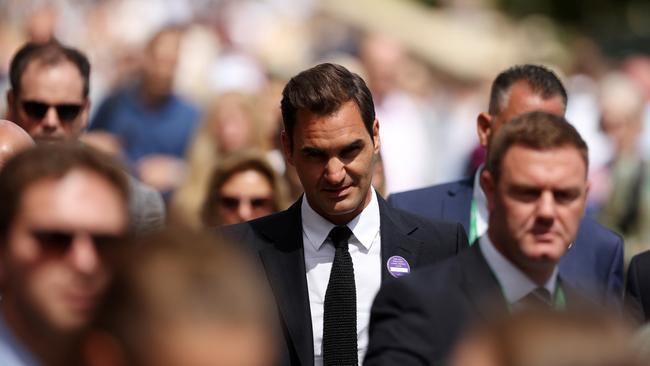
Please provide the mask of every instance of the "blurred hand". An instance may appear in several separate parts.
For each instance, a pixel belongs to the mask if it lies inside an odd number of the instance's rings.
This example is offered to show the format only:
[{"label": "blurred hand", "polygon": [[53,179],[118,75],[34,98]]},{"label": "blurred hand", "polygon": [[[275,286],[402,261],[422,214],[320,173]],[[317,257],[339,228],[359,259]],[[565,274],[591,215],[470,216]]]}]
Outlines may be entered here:
[{"label": "blurred hand", "polygon": [[167,155],[149,155],[139,160],[136,166],[137,174],[142,182],[153,187],[162,192],[170,191],[178,187],[181,183],[184,177],[186,163],[181,159]]},{"label": "blurred hand", "polygon": [[96,131],[94,132],[85,132],[80,136],[80,140],[84,143],[109,155],[114,157],[119,160],[122,160],[123,156],[123,149],[120,141],[118,137],[112,133],[106,132]]}]

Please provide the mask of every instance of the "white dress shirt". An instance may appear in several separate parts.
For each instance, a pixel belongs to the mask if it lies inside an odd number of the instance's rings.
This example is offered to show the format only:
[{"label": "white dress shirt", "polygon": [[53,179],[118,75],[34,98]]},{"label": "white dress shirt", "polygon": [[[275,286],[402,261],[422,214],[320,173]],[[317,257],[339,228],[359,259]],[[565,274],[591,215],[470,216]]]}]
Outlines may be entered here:
[{"label": "white dress shirt", "polygon": [[[357,331],[359,364],[361,364],[367,348],[368,340],[368,327],[372,302],[379,289],[381,282],[381,254],[380,231],[380,217],[378,201],[374,189],[371,193],[371,200],[365,209],[356,217],[347,224],[353,234],[349,241],[349,251],[353,262],[355,283],[357,296]],[[305,264],[311,314],[314,348],[314,366],[323,366],[322,349],[324,306],[324,301],[335,251],[332,243],[328,236],[331,229],[336,226],[315,212],[310,206],[306,198],[303,198],[301,208]]]},{"label": "white dress shirt", "polygon": [[[524,273],[501,254],[495,247],[487,235],[479,236],[479,247],[489,266],[496,277],[501,287],[503,293],[508,303],[513,304],[520,300],[534,290],[539,286],[528,277]],[[556,266],[551,276],[544,285],[551,295],[555,294],[558,271]]]}]

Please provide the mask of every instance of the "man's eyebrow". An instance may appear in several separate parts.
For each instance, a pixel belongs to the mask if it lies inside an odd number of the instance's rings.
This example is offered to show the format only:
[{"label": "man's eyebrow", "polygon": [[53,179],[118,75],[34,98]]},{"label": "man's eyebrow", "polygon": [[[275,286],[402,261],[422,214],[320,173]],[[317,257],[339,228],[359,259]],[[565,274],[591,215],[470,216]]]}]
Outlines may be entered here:
[{"label": "man's eyebrow", "polygon": [[346,146],[342,149],[343,151],[347,150],[351,150],[357,148],[359,148],[365,146],[365,142],[361,139],[358,139],[354,141]]},{"label": "man's eyebrow", "polygon": [[509,188],[515,190],[541,190],[541,188],[535,185],[522,183],[512,183]]},{"label": "man's eyebrow", "polygon": [[306,146],[307,147],[303,147],[299,150],[304,154],[315,155],[317,155],[325,154],[325,151],[314,147]]}]

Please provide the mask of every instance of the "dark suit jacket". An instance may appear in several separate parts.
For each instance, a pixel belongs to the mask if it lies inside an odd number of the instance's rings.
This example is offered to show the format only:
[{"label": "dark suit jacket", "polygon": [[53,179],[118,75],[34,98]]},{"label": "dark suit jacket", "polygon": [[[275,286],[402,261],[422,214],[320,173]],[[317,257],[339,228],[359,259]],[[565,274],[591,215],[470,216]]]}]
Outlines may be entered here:
[{"label": "dark suit jacket", "polygon": [[[564,280],[578,290],[600,303],[609,303],[615,305],[619,302],[622,296],[623,282],[623,241],[621,237],[590,218],[584,217],[581,222],[574,245],[560,261],[559,270]],[[460,222],[468,232],[470,217],[471,203],[473,196],[473,178],[459,181],[438,185],[416,190],[393,194],[389,197],[388,202],[393,206],[429,218]]]},{"label": "dark suit jacket", "polygon": [[[416,366],[443,365],[458,340],[470,326],[496,317],[509,315],[508,305],[497,280],[486,261],[478,245],[474,245],[468,250],[437,265],[419,271],[406,278],[387,282],[382,285],[373,305],[371,314],[369,347],[363,366]],[[570,285],[562,284],[566,300],[566,306],[570,308],[582,306],[587,302]]]},{"label": "dark suit jacket", "polygon": [[[301,211],[301,200],[297,200],[288,210],[252,221],[232,226],[224,229],[224,234],[237,242],[247,243],[259,255],[279,308],[284,336],[284,344],[281,351],[284,359],[283,365],[312,366],[314,354],[310,308],[307,285],[302,236]],[[462,249],[468,246],[466,234],[460,224],[432,221],[392,208],[378,195],[379,202],[382,268],[382,282],[391,276],[385,264],[390,257],[396,255],[403,257],[409,264],[412,270],[447,258],[456,254]]]},{"label": "dark suit jacket", "polygon": [[631,311],[634,318],[641,323],[649,322],[650,318],[650,251],[646,251],[637,255],[632,258],[628,269],[627,278],[625,301],[626,308]]}]

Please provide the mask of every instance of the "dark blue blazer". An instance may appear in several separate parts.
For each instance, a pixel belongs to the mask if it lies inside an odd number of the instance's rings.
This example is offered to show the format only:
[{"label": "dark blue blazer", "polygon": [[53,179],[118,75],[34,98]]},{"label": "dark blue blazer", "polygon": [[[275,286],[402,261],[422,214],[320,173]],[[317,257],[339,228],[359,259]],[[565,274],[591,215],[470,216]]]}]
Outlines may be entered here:
[{"label": "dark blue blazer", "polygon": [[[588,217],[584,217],[581,222],[574,245],[570,249],[560,261],[559,270],[564,280],[576,289],[599,303],[606,303],[618,305],[622,296],[623,286],[623,241],[620,236]],[[463,180],[390,195],[388,201],[392,206],[429,218],[460,222],[468,233],[471,203],[473,196],[473,178]]]}]

